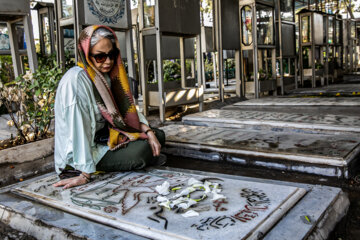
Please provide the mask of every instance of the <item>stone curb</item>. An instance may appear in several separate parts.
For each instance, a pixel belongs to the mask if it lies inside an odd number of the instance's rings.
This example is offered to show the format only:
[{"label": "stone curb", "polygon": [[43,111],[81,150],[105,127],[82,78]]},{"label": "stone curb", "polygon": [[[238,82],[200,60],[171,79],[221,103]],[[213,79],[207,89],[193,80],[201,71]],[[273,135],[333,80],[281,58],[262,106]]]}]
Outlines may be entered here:
[{"label": "stone curb", "polygon": [[51,139],[47,139],[34,142],[14,147],[8,149],[0,150],[0,164],[9,163],[22,163],[44,158],[49,156],[53,154],[54,152],[54,138],[49,138]]}]

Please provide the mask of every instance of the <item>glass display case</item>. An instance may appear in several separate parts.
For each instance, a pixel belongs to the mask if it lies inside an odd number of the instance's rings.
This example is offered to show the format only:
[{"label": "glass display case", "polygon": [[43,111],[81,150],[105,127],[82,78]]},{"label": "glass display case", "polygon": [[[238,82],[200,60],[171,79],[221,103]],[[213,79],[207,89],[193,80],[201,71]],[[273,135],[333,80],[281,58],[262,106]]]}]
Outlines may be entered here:
[{"label": "glass display case", "polygon": [[[259,98],[261,92],[273,93],[276,89],[276,56],[275,33],[275,4],[273,0],[259,1],[255,0],[251,1],[245,1],[239,0],[239,6],[241,30],[241,44],[242,48],[240,57],[245,64],[241,69],[240,77],[245,79],[245,92],[250,93],[255,95],[255,98]],[[257,44],[253,43],[257,40]]]},{"label": "glass display case", "polygon": [[310,16],[305,16],[301,17],[301,39],[302,43],[309,43],[311,40],[311,27]]},{"label": "glass display case", "polygon": [[143,5],[144,23],[144,27],[146,28],[151,27],[155,27],[155,0],[143,0]]},{"label": "glass display case", "polygon": [[258,4],[256,7],[257,30],[257,36],[258,44],[261,45],[273,45],[274,43],[274,22],[273,7]]},{"label": "glass display case", "polygon": [[73,0],[62,0],[61,5],[62,18],[69,18],[73,17]]},{"label": "glass display case", "polygon": [[[329,31],[328,24],[328,16],[330,15],[311,10],[303,9],[298,14],[299,27],[300,31],[299,42],[299,67],[300,83],[302,87],[307,85],[312,87],[319,85],[323,86],[328,80],[327,68],[328,64],[328,48],[329,44],[328,31]],[[334,33],[334,28],[332,24],[331,32]],[[329,41],[333,42],[334,37],[332,36]],[[309,85],[307,83],[309,81]]]},{"label": "glass display case", "polygon": [[253,40],[252,39],[252,28],[253,30],[252,23],[253,22],[252,15],[252,8],[249,6],[244,6],[241,11],[242,29],[242,40],[243,44],[248,46],[252,44]]},{"label": "glass display case", "polygon": [[[139,66],[142,91],[144,116],[148,115],[150,106],[159,108],[160,121],[164,123],[166,107],[199,103],[199,108],[202,109],[203,95],[202,96],[203,88],[201,63],[202,59],[200,33],[201,35],[200,16],[200,1],[196,0],[178,0],[174,1],[164,0],[140,0],[138,8],[139,18],[139,38]],[[186,39],[196,38],[196,44],[198,51],[196,51],[197,77],[197,86],[187,87],[186,64],[186,49],[191,49],[186,47]],[[164,62],[165,56],[176,56],[176,60],[180,58],[180,71],[179,86],[172,88],[164,82],[168,79],[168,74],[164,73],[165,66]],[[149,63],[154,67],[154,77],[157,81],[157,87],[150,87],[147,81],[149,74],[149,68],[147,67]],[[169,42],[176,44],[179,50],[177,52],[174,47],[170,47]],[[171,36],[172,41],[165,40]],[[153,53],[151,57],[149,52]],[[195,59],[191,58],[195,63]]]}]

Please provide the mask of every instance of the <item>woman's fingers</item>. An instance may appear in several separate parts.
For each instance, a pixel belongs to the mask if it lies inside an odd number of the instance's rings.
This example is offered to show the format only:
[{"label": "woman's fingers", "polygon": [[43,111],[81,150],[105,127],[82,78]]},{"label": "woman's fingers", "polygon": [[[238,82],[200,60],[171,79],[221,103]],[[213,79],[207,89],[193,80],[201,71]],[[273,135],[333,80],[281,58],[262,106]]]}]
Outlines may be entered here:
[{"label": "woman's fingers", "polygon": [[62,188],[65,189],[81,185],[86,184],[86,180],[80,176],[71,178],[63,180],[62,180],[52,185],[55,187],[65,186]]},{"label": "woman's fingers", "polygon": [[66,180],[62,180],[52,185],[55,187],[58,187],[66,185],[70,180],[71,179],[64,179]]}]

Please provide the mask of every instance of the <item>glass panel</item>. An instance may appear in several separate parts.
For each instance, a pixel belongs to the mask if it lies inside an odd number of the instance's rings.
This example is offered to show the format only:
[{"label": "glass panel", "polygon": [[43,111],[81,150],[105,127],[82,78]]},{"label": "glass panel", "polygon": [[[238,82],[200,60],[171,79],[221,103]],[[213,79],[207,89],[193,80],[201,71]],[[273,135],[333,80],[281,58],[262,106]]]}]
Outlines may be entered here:
[{"label": "glass panel", "polygon": [[244,6],[242,9],[241,15],[242,23],[242,40],[244,45],[248,45],[252,44],[252,8],[249,6]]},{"label": "glass panel", "polygon": [[155,0],[143,0],[144,22],[144,27],[154,27],[155,25]]},{"label": "glass panel", "polygon": [[351,38],[355,38],[356,37],[355,28],[355,23],[353,22],[351,22]]},{"label": "glass panel", "polygon": [[257,36],[258,44],[269,44],[269,45],[273,44],[274,40],[274,33],[273,12],[273,8],[268,6],[260,5],[259,4],[256,6],[257,24]]},{"label": "glass panel", "polygon": [[243,58],[243,64],[244,68],[243,68],[245,79],[245,81],[250,82],[250,81],[254,81],[253,66],[253,51],[251,50],[244,50],[243,52],[242,50]]},{"label": "glass panel", "polygon": [[336,24],[335,35],[336,33],[335,37],[335,41],[338,45],[340,42],[340,38],[341,24],[340,26],[341,22],[338,20],[336,20]]},{"label": "glass panel", "polygon": [[304,69],[309,68],[311,68],[311,51],[310,47],[304,47],[302,52],[303,58],[303,67]]},{"label": "glass panel", "polygon": [[42,22],[43,32],[44,30],[43,35],[45,47],[45,53],[46,55],[50,55],[51,53],[51,43],[50,38],[49,19],[47,15],[48,14],[44,14],[42,18],[43,21]]},{"label": "glass panel", "polygon": [[328,42],[329,44],[333,44],[334,42],[334,18],[331,16],[329,16],[328,21]]},{"label": "glass panel", "polygon": [[293,22],[294,20],[294,9],[293,0],[280,0],[281,18],[283,20]]},{"label": "glass panel", "polygon": [[74,34],[74,30],[72,29],[63,29],[64,39],[64,51],[67,52],[68,52],[72,55],[76,54],[75,53],[75,47]]},{"label": "glass panel", "polygon": [[311,40],[311,29],[310,20],[310,16],[303,16],[301,19],[301,32],[302,42],[305,43],[310,42]]},{"label": "glass panel", "polygon": [[73,17],[73,1],[71,0],[62,0],[62,18],[66,18]]},{"label": "glass panel", "polygon": [[[327,32],[326,24],[327,18],[326,16],[323,16],[323,27],[322,25],[323,31],[323,43],[326,44]],[[315,33],[317,33],[317,24],[315,24],[316,22],[316,17],[314,21],[315,23],[314,22],[315,26]],[[315,40],[316,42],[316,38],[315,36]]]},{"label": "glass panel", "polygon": [[7,28],[5,27],[7,26],[0,26],[0,50],[10,50],[10,41]]}]

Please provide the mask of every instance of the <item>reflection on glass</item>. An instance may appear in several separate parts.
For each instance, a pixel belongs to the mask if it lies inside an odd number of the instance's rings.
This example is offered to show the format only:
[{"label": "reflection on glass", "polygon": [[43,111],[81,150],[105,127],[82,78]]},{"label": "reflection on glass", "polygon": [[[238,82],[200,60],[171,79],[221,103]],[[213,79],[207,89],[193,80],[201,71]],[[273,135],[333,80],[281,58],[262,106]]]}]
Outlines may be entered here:
[{"label": "reflection on glass", "polygon": [[244,6],[242,9],[241,15],[242,23],[242,40],[244,45],[248,45],[252,44],[252,8],[249,6]]},{"label": "reflection on glass", "polygon": [[355,38],[356,36],[355,29],[356,25],[355,27],[355,22],[351,22],[351,38]]},{"label": "reflection on glass", "polygon": [[155,25],[155,0],[143,0],[144,22],[144,27],[154,27]]},{"label": "reflection on glass", "polygon": [[340,42],[340,38],[341,24],[340,26],[341,22],[338,20],[336,20],[335,25],[336,23],[335,30],[335,41],[338,45]]},{"label": "reflection on glass", "polygon": [[310,20],[310,16],[303,16],[301,19],[301,28],[302,42],[305,43],[306,43],[311,41],[311,29]]},{"label": "reflection on glass", "polygon": [[333,44],[334,40],[334,18],[331,16],[329,16],[328,21],[328,42],[329,44]]},{"label": "reflection on glass", "polygon": [[49,23],[49,19],[47,15],[48,14],[44,14],[42,18],[43,22],[42,20],[43,35],[45,48],[45,53],[46,55],[50,55],[51,53],[51,46],[50,35],[50,31],[49,27],[50,27]]},{"label": "reflection on glass", "polygon": [[293,22],[294,20],[294,4],[293,6],[294,1],[292,0],[280,0],[281,18],[283,20]]},{"label": "reflection on glass", "polygon": [[73,15],[73,1],[71,0],[62,0],[62,18],[66,18],[74,16]]},{"label": "reflection on glass", "polygon": [[303,62],[303,68],[311,68],[311,60],[310,51],[310,47],[304,47],[302,52]]},{"label": "reflection on glass", "polygon": [[257,36],[258,44],[273,44],[274,38],[274,33],[273,12],[273,8],[268,6],[258,5],[257,6],[256,12],[257,18]]}]

